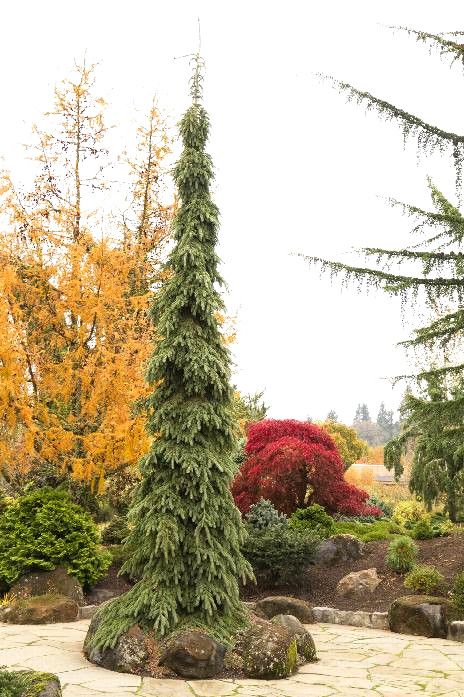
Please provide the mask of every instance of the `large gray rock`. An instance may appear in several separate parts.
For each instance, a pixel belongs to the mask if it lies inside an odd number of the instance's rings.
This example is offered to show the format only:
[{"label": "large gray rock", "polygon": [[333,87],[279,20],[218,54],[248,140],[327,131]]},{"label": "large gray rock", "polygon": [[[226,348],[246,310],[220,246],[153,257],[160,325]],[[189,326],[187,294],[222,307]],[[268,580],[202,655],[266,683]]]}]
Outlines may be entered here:
[{"label": "large gray rock", "polygon": [[447,639],[450,640],[459,642],[464,643],[464,621],[451,621],[448,626],[448,632]]},{"label": "large gray rock", "polygon": [[202,679],[215,677],[223,669],[226,647],[203,632],[195,630],[189,630],[179,634],[168,642],[159,661],[159,665],[167,667],[182,678],[191,678]]},{"label": "large gray rock", "polygon": [[136,624],[120,636],[116,644],[113,648],[100,649],[91,647],[91,640],[100,624],[101,618],[97,613],[92,619],[84,643],[84,654],[89,661],[106,669],[121,672],[133,673],[141,675],[147,675],[150,656],[149,646],[145,635]]},{"label": "large gray rock", "polygon": [[306,601],[296,598],[284,596],[270,596],[256,602],[255,607],[256,614],[260,615],[268,619],[272,619],[275,615],[292,615],[305,624],[313,623],[314,619],[311,606]]},{"label": "large gray rock", "polygon": [[73,621],[77,620],[79,615],[79,607],[76,602],[67,597],[42,595],[12,601],[7,605],[0,607],[0,621],[13,624],[44,624]]},{"label": "large gray rock", "polygon": [[338,582],[336,589],[336,594],[341,597],[349,597],[358,598],[373,593],[381,582],[381,579],[378,577],[376,568],[373,568],[349,573]]},{"label": "large gray rock", "polygon": [[67,597],[73,600],[79,605],[84,605],[84,599],[82,587],[76,578],[68,573],[66,569],[62,567],[58,567],[51,571],[40,571],[30,572],[21,577],[10,589],[11,594],[18,598],[50,594],[54,594]]},{"label": "large gray rock", "polygon": [[272,623],[282,626],[286,629],[296,641],[298,654],[303,663],[317,661],[316,648],[312,636],[299,620],[294,615],[285,615],[281,614],[276,616],[272,619]]},{"label": "large gray rock", "polygon": [[316,551],[313,562],[315,564],[328,567],[336,565],[343,562],[356,560],[362,557],[364,553],[364,543],[356,537],[345,534],[341,534],[322,541]]},{"label": "large gray rock", "polygon": [[270,679],[276,679],[287,678],[297,670],[297,661],[298,657],[296,640],[286,628],[262,619],[243,632],[240,642],[240,650],[243,661],[243,669],[246,675],[251,678]]},{"label": "large gray rock", "polygon": [[420,595],[416,596],[407,596],[396,599],[390,607],[388,615],[390,630],[394,632],[421,636],[447,638],[448,621],[452,619],[450,606],[448,598]]}]

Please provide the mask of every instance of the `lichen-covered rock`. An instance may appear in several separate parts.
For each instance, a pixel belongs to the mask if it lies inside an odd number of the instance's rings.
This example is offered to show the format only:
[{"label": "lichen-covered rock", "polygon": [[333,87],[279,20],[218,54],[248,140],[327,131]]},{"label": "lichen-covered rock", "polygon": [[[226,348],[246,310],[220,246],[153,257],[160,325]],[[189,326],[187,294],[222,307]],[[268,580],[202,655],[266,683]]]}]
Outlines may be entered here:
[{"label": "lichen-covered rock", "polygon": [[400,597],[394,601],[390,607],[388,617],[390,630],[394,632],[429,637],[445,638],[447,634],[448,621],[453,619],[448,598],[421,595]]},{"label": "lichen-covered rock", "polygon": [[296,641],[298,654],[303,662],[317,662],[316,648],[312,636],[299,620],[294,615],[285,615],[281,614],[276,616],[272,619],[272,623],[284,627]]},{"label": "lichen-covered rock", "polygon": [[336,594],[341,597],[351,597],[358,598],[373,593],[381,582],[381,579],[378,577],[376,568],[371,568],[349,573],[338,582],[336,589]]},{"label": "lichen-covered rock", "polygon": [[7,605],[0,608],[0,621],[13,624],[44,624],[62,622],[68,622],[77,620],[79,615],[79,607],[76,602],[67,597],[51,595],[42,595],[39,596],[13,600]]},{"label": "lichen-covered rock", "polygon": [[37,692],[37,697],[62,697],[62,692],[60,682],[58,676],[51,676],[48,680],[40,690],[40,692]]},{"label": "lichen-covered rock", "polygon": [[223,669],[226,647],[205,633],[197,630],[189,630],[182,632],[167,642],[159,661],[159,665],[168,667],[175,673],[184,678],[193,678],[202,679],[214,677]]},{"label": "lichen-covered rock", "polygon": [[284,596],[270,596],[256,602],[255,610],[257,614],[263,616],[268,619],[272,619],[275,615],[292,615],[305,624],[313,623],[314,619],[311,606],[306,601],[296,598]]},{"label": "lichen-covered rock", "polygon": [[92,619],[84,643],[84,654],[89,661],[97,665],[110,670],[145,675],[149,675],[150,644],[145,633],[136,624],[120,636],[116,644],[113,648],[100,649],[91,647],[91,641],[100,623],[100,618],[97,612]]},{"label": "lichen-covered rock", "polygon": [[240,648],[243,661],[243,668],[246,675],[251,678],[272,679],[287,678],[296,671],[298,657],[296,640],[286,628],[277,624],[261,620],[243,632],[240,642]]},{"label": "lichen-covered rock", "polygon": [[348,561],[356,560],[362,557],[364,553],[364,543],[356,537],[348,534],[341,534],[322,541],[316,551],[313,561],[314,564],[327,567],[334,566],[340,563]]},{"label": "lichen-covered rock", "polygon": [[84,605],[84,599],[82,587],[76,578],[68,573],[66,569],[62,567],[58,567],[52,571],[37,571],[26,574],[19,579],[10,589],[11,594],[18,598],[53,594],[67,597],[73,600],[79,605]]}]

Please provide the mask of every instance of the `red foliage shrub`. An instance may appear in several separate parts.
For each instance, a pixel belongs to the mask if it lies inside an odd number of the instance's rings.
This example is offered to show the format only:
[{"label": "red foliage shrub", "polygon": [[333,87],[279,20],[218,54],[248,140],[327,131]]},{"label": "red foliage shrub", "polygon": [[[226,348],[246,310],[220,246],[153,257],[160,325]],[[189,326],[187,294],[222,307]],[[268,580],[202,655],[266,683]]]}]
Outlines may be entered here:
[{"label": "red foliage shrub", "polygon": [[[344,480],[344,468],[342,460],[331,437],[319,427],[309,422],[301,422],[294,420],[264,420],[250,425],[246,450],[246,459],[234,481],[232,490],[236,504],[242,513],[246,513],[252,504],[262,498],[270,500],[279,511],[289,514],[308,503],[318,503],[330,511],[351,515],[382,515],[378,508],[365,505],[368,493]],[[306,501],[308,489],[311,493]]]}]

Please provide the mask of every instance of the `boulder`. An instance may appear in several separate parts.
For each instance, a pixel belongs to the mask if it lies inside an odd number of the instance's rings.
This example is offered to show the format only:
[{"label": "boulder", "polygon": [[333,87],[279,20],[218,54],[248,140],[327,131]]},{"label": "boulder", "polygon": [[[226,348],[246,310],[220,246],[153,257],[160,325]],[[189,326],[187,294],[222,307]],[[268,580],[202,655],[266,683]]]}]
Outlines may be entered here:
[{"label": "boulder", "polygon": [[345,534],[341,534],[322,541],[316,551],[313,561],[314,564],[322,566],[334,566],[340,563],[348,561],[356,560],[362,557],[364,553],[364,543],[355,536]]},{"label": "boulder", "polygon": [[182,632],[167,642],[159,661],[159,665],[168,667],[177,675],[186,678],[204,679],[216,676],[223,668],[226,648],[204,632],[197,630],[189,630]]},{"label": "boulder", "polygon": [[306,601],[296,598],[284,596],[270,596],[256,602],[255,609],[256,614],[271,620],[275,615],[292,615],[305,624],[314,623],[312,608]]},{"label": "boulder", "polygon": [[75,601],[63,596],[48,595],[39,596],[19,599],[15,599],[7,605],[0,607],[0,622],[16,624],[44,624],[62,622],[68,622],[77,620],[79,615],[79,607]]},{"label": "boulder", "polygon": [[317,661],[316,648],[312,636],[300,621],[295,617],[291,615],[285,615],[281,614],[276,616],[272,619],[272,623],[282,626],[287,630],[296,641],[298,655],[302,660],[303,663]]},{"label": "boulder", "polygon": [[243,669],[248,678],[275,679],[287,678],[296,671],[298,658],[296,641],[285,627],[257,618],[258,622],[243,632],[240,641],[240,650],[243,661]]},{"label": "boulder", "polygon": [[100,624],[101,618],[98,613],[93,616],[85,639],[83,648],[84,654],[89,661],[108,670],[144,675],[148,675],[148,665],[150,658],[150,645],[145,634],[138,625],[134,625],[121,635],[113,648],[98,649],[90,647],[90,642]]},{"label": "boulder", "polygon": [[358,598],[373,593],[381,581],[377,574],[377,569],[371,568],[349,573],[338,582],[336,589],[336,595],[343,597],[356,597]]},{"label": "boulder", "polygon": [[61,685],[58,676],[50,676],[47,681],[48,682],[43,683],[43,687],[41,686],[42,689],[37,693],[37,697],[62,697]]},{"label": "boulder", "polygon": [[464,643],[464,621],[451,621],[448,626],[448,632],[447,639],[450,640],[459,642]]},{"label": "boulder", "polygon": [[447,638],[448,620],[452,619],[448,598],[421,595],[400,597],[394,601],[390,607],[388,615],[389,625],[391,631],[399,633],[429,637]]},{"label": "boulder", "polygon": [[67,597],[73,600],[79,605],[84,605],[84,597],[82,587],[78,580],[73,576],[69,574],[65,568],[58,567],[52,571],[39,571],[27,573],[18,580],[10,589],[11,594],[18,598],[53,594]]}]

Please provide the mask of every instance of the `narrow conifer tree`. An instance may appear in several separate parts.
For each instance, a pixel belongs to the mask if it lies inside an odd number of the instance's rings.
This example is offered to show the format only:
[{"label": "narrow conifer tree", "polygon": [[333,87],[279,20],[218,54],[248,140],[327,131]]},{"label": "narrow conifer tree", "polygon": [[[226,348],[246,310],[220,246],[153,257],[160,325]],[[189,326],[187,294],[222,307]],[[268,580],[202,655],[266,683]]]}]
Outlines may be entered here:
[{"label": "narrow conifer tree", "polygon": [[222,283],[218,270],[219,259],[215,251],[218,227],[218,210],[211,197],[212,160],[205,150],[209,127],[208,116],[201,103],[202,63],[197,55],[191,86],[192,103],[180,122],[183,150],[174,172],[180,203],[173,225],[175,244],[166,265],[167,278],[152,307],[152,316],[159,335],[148,369],[148,382],[155,389],[147,401],[148,430],[153,439],[151,449],[141,463],[142,480],[136,491],[130,515],[133,528],[126,543],[129,559],[122,569],[140,580],[130,591],[108,604],[102,611],[98,628],[91,640],[92,647],[103,648],[114,645],[120,635],[135,623],[161,638],[184,626],[204,628],[225,641],[247,620],[239,598],[238,580],[252,578],[252,570],[239,551],[245,536],[240,514],[232,499],[230,486],[235,473],[235,430],[232,407],[233,394],[230,385],[230,357],[218,327],[216,313],[224,307],[216,286]]},{"label": "narrow conifer tree", "polygon": [[[402,472],[401,455],[412,439],[417,444],[413,475],[410,484],[411,489],[429,504],[443,493],[448,494],[450,514],[455,515],[456,503],[450,493],[454,490],[464,497],[464,464],[462,442],[464,434],[464,398],[463,394],[464,366],[462,355],[464,332],[464,218],[458,206],[451,203],[429,179],[433,211],[427,211],[413,205],[390,201],[415,219],[413,244],[402,249],[371,247],[360,250],[368,260],[368,266],[354,266],[315,257],[305,257],[309,262],[342,279],[399,296],[404,306],[422,299],[430,311],[430,323],[416,329],[411,339],[402,344],[421,352],[425,370],[417,374],[403,377],[415,381],[418,387],[418,395],[409,394],[405,397],[403,431],[400,437],[392,441],[386,449],[385,463],[399,476]],[[398,124],[405,138],[415,138],[419,151],[447,153],[453,157],[456,174],[456,187],[459,201],[462,182],[462,166],[464,159],[464,135],[446,131],[388,102],[348,84],[330,78],[335,87],[357,102],[378,113],[380,117]],[[445,35],[400,28],[417,40],[438,51],[441,56],[462,67],[464,60],[463,31]]]}]

